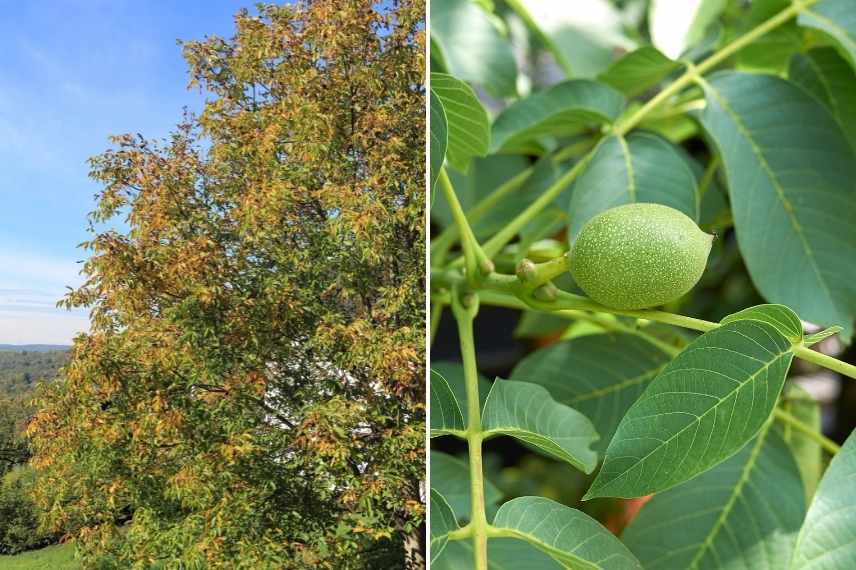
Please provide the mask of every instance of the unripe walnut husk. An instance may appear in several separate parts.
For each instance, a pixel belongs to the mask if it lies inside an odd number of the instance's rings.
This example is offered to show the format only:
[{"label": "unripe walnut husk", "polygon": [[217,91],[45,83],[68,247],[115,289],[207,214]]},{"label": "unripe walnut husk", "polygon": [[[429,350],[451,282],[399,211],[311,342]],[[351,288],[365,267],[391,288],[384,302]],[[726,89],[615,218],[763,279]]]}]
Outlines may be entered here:
[{"label": "unripe walnut husk", "polygon": [[702,231],[693,220],[680,211],[659,204],[635,203],[612,208],[595,216],[584,225],[571,249],[571,273],[575,281],[589,297],[601,304],[615,309],[634,310],[658,306],[674,300],[689,292],[703,274],[714,236]]}]

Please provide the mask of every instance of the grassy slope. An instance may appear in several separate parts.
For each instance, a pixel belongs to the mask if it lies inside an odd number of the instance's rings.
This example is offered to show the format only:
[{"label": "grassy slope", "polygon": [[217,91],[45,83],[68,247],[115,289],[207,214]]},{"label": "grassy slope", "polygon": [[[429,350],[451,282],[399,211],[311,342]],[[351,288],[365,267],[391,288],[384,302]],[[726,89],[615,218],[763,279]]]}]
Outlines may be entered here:
[{"label": "grassy slope", "polygon": [[26,552],[15,556],[0,556],[0,569],[5,570],[75,570],[79,568],[78,564],[74,561],[74,546],[68,545],[51,546],[40,550]]}]

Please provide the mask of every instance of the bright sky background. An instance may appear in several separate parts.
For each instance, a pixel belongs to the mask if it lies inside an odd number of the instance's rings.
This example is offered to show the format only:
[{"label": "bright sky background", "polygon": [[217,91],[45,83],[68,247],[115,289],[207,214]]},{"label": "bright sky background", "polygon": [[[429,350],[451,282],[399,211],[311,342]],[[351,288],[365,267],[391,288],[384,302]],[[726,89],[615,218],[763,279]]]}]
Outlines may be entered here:
[{"label": "bright sky background", "polygon": [[180,120],[183,106],[199,110],[203,95],[186,90],[187,74],[176,39],[200,39],[206,35],[231,36],[233,14],[244,5],[251,8],[254,0],[36,0],[25,2],[0,0],[0,139],[0,344],[68,344],[75,333],[88,327],[86,313],[56,309],[54,305],[68,287],[81,283],[77,261],[85,256],[76,246],[87,237],[86,218],[99,187],[88,179],[86,159],[108,148],[108,135],[136,131],[147,137],[163,137]]}]

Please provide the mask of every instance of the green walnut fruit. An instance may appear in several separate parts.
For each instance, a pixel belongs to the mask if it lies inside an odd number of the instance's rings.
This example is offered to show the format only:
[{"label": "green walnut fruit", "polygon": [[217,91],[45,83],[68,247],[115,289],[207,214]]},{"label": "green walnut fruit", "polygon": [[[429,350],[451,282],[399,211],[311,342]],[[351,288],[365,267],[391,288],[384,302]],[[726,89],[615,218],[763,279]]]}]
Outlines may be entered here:
[{"label": "green walnut fruit", "polygon": [[679,211],[663,205],[648,203],[634,203],[609,209],[595,216],[584,225],[571,249],[570,257],[571,273],[576,282],[589,297],[601,304],[616,309],[633,310],[653,307],[667,303],[687,293],[699,280],[705,268],[712,243],[713,236],[702,231],[691,218]]}]

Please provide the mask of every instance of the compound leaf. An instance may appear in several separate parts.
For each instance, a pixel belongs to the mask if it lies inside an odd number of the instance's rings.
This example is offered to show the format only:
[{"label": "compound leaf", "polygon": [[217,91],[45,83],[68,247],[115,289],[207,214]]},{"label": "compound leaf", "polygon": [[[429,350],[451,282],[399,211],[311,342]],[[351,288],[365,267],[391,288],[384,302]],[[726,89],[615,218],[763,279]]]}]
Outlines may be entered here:
[{"label": "compound leaf", "polygon": [[[469,467],[466,461],[448,454],[432,450],[430,454],[430,463],[431,487],[442,495],[454,513],[457,520],[468,520],[470,516],[470,492]],[[485,503],[490,510],[502,499],[503,494],[489,479],[484,478],[484,489]]]},{"label": "compound leaf", "polygon": [[784,336],[795,343],[800,343],[803,338],[803,326],[798,316],[789,308],[783,305],[773,304],[764,304],[747,308],[727,316],[721,320],[721,324],[742,320],[756,320],[765,322],[773,326]]},{"label": "compound leaf", "polygon": [[431,437],[453,434],[460,434],[466,427],[460,405],[445,378],[439,373],[432,369],[430,385],[430,421]]},{"label": "compound leaf", "polygon": [[652,46],[643,46],[626,54],[611,64],[607,70],[598,76],[599,80],[619,90],[627,97],[633,97],[645,91],[658,83],[679,67],[679,63],[669,58]]},{"label": "compound leaf", "polygon": [[516,91],[517,68],[510,44],[500,33],[486,12],[476,2],[457,0],[434,0],[431,4],[431,35],[442,51],[447,71],[452,75],[461,79],[483,87],[492,95],[499,98],[513,95]]},{"label": "compound leaf", "polygon": [[[800,470],[807,502],[813,497],[823,470],[823,451],[818,442],[801,431],[793,428],[791,424],[784,422],[776,424],[783,438],[790,448]],[[785,389],[780,405],[782,409],[806,425],[811,427],[818,433],[822,432],[820,404],[804,389],[797,384],[790,383]]]},{"label": "compound leaf", "polygon": [[432,191],[445,159],[448,141],[448,134],[446,116],[441,102],[432,89],[430,95],[430,187]]},{"label": "compound leaf", "polygon": [[[445,379],[458,405],[463,421],[463,425],[466,426],[468,419],[468,413],[466,391],[463,366],[460,362],[440,361],[441,362],[432,363],[431,368],[432,372],[440,375]],[[491,384],[484,375],[478,374],[478,382],[480,402],[480,408],[482,408],[489,392],[491,388]]]},{"label": "compound leaf", "polygon": [[432,488],[430,492],[431,509],[430,516],[430,527],[431,559],[432,563],[440,556],[448,541],[448,534],[459,527],[454,513],[445,498],[439,492]]},{"label": "compound leaf", "polygon": [[852,146],[856,149],[856,75],[851,67],[834,48],[815,48],[805,53],[796,53],[790,61],[789,79],[808,91],[826,106],[846,134]]},{"label": "compound leaf", "polygon": [[803,10],[798,17],[798,24],[819,30],[827,34],[833,38],[841,49],[842,54],[848,58],[852,66],[856,69],[856,11],[851,0],[822,0],[812,6]]}]

